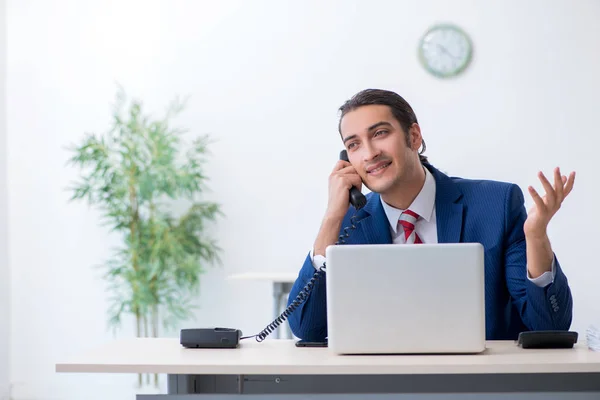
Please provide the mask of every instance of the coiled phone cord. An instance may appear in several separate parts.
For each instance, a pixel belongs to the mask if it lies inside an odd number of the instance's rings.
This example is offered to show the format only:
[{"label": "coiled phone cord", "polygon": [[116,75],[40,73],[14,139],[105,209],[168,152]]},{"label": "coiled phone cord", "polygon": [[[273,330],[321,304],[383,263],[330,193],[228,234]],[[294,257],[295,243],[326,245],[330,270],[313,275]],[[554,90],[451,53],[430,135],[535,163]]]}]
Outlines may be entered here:
[{"label": "coiled phone cord", "polygon": [[[240,340],[255,337],[257,342],[261,342],[278,327],[303,303],[307,300],[317,281],[325,275],[326,271],[326,263],[320,269],[315,272],[310,280],[285,310],[272,322],[263,330],[258,334],[250,336],[241,337]],[[350,218],[350,225],[345,227],[342,234],[340,234],[338,240],[335,245],[345,244],[345,240],[350,236],[350,231],[356,229],[356,214]]]}]

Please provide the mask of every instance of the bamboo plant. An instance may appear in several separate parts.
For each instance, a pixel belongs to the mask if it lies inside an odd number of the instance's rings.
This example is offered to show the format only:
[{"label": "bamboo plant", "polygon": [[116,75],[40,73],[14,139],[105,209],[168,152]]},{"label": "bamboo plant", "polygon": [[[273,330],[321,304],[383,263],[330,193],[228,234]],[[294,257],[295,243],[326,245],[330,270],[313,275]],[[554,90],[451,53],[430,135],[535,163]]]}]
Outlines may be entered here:
[{"label": "bamboo plant", "polygon": [[[171,119],[184,109],[184,104],[176,99],[170,104],[164,117],[156,120],[144,113],[142,103],[136,99],[128,102],[122,88],[118,93],[112,117],[112,127],[104,135],[86,134],[80,143],[71,146],[69,164],[79,170],[78,180],[69,189],[72,194],[71,201],[83,200],[100,210],[104,224],[122,238],[122,243],[102,267],[111,297],[109,312],[109,327],[117,328],[126,314],[135,318],[137,337],[158,337],[160,321],[166,330],[191,317],[195,297],[198,293],[201,275],[210,264],[220,263],[220,247],[209,233],[210,227],[222,213],[218,203],[199,200],[207,180],[203,167],[209,142],[208,136],[199,137],[186,146],[182,137],[185,131],[171,127]],[[184,210],[174,206],[174,202],[187,204]],[[156,374],[153,382],[158,385]],[[142,378],[139,374],[138,379],[142,385]]]}]

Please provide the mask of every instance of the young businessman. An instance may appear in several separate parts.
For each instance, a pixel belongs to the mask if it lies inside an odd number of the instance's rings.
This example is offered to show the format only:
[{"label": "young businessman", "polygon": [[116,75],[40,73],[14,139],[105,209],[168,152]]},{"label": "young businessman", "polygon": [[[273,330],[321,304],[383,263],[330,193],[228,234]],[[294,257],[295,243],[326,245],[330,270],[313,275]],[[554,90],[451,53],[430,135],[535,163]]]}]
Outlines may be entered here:
[{"label": "young businessman", "polygon": [[[323,264],[326,247],[336,243],[343,228],[350,225],[350,218],[356,213],[357,228],[350,233],[347,244],[480,242],[485,250],[486,336],[488,340],[516,339],[519,332],[530,330],[569,330],[572,318],[572,298],[567,280],[553,251],[547,233],[547,225],[573,187],[575,172],[563,177],[557,167],[554,172],[554,186],[540,171],[539,178],[546,192],[542,198],[531,186],[528,190],[535,204],[527,216],[522,192],[516,184],[449,177],[433,167],[423,155],[425,144],[415,115],[409,104],[399,95],[389,91],[370,89],[358,93],[342,106],[339,131],[350,162],[338,161],[330,175],[328,205],[312,250],[307,256],[289,296],[288,305],[292,302]],[[307,300],[289,316],[290,327],[297,337],[308,340],[324,340],[327,336],[326,293],[326,273],[315,285]],[[363,184],[370,189],[367,205],[357,211],[349,204],[349,189],[353,186],[360,188]]]}]

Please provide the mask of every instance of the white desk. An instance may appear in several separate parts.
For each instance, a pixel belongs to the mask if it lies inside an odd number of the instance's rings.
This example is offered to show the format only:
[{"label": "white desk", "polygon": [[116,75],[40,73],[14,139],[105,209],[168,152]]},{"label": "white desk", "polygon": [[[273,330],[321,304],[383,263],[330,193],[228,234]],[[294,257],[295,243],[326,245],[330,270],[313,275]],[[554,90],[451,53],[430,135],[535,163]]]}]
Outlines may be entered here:
[{"label": "white desk", "polygon": [[[287,304],[287,298],[296,279],[297,279],[298,273],[286,272],[272,272],[264,271],[262,272],[249,272],[230,275],[227,279],[238,280],[253,280],[268,281],[272,283],[273,291],[273,320],[279,316],[285,309]],[[288,339],[292,339],[293,335],[287,321],[275,330],[275,338],[280,338],[284,337]],[[282,328],[285,332],[285,336],[281,335]]]},{"label": "white desk", "polygon": [[[534,398],[535,393],[546,392],[543,398],[600,399],[600,353],[594,352],[579,344],[573,349],[547,350],[522,350],[512,342],[488,342],[486,351],[478,355],[339,356],[334,355],[326,348],[295,348],[293,340],[267,340],[262,343],[244,339],[239,349],[183,349],[176,339],[132,339],[115,341],[56,365],[56,371],[63,373],[149,373],[169,374],[169,390],[164,399],[177,399],[210,398],[209,394],[254,395],[274,394],[285,395],[307,393],[323,395],[344,394],[343,398],[369,393],[369,398],[404,398],[409,395],[457,394],[459,399],[474,393],[480,398],[485,395],[495,397],[499,393],[511,393],[511,398]],[[182,397],[178,396],[199,393],[204,395]],[[138,399],[155,398],[138,395]],[[223,396],[218,399],[227,399],[235,397]]]}]

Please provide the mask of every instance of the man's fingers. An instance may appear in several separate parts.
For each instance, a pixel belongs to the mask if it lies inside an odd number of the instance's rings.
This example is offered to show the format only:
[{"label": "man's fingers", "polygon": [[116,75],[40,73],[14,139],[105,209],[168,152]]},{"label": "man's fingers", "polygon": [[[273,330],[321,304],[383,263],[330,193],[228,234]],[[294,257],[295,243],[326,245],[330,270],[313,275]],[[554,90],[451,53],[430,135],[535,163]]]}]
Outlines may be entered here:
[{"label": "man's fingers", "polygon": [[551,206],[552,205],[554,204],[556,200],[556,194],[552,186],[548,180],[542,172],[538,172],[538,176],[546,192],[546,197]]},{"label": "man's fingers", "polygon": [[539,208],[540,212],[545,211],[546,207],[546,206],[543,200],[532,186],[529,186],[528,190],[538,208]]},{"label": "man's fingers", "polygon": [[564,196],[563,183],[560,171],[561,170],[557,167],[554,171],[554,186],[557,197],[557,201],[560,203],[563,200]]},{"label": "man's fingers", "polygon": [[347,179],[352,185],[353,186],[360,188],[362,185],[362,181],[359,175],[355,173],[353,174],[344,174],[343,177]]},{"label": "man's fingers", "polygon": [[340,175],[353,174],[357,174],[357,173],[354,167],[350,165],[347,166],[335,172]]},{"label": "man's fingers", "polygon": [[341,160],[336,163],[336,167],[332,170],[331,175],[331,176],[338,175],[342,175],[350,173],[356,173],[356,172],[353,166],[349,163],[342,160]]},{"label": "man's fingers", "polygon": [[352,165],[348,162],[343,160],[338,160],[335,165],[331,172],[332,174],[349,166],[351,166]]},{"label": "man's fingers", "polygon": [[565,197],[570,193],[573,188],[575,179],[575,176],[576,174],[574,170],[573,172],[571,172],[564,188],[564,197]]}]

